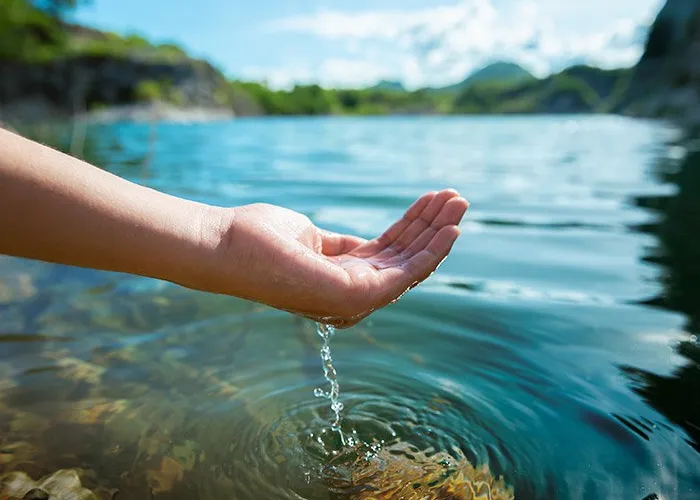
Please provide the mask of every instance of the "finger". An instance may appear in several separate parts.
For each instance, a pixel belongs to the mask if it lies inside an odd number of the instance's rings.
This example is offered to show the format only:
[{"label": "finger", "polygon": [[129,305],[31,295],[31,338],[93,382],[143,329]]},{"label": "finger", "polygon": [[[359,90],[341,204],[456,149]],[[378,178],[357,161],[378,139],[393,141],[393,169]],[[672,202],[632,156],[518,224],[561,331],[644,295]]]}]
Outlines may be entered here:
[{"label": "finger", "polygon": [[431,201],[428,205],[412,223],[399,235],[391,246],[396,253],[400,253],[408,247],[425,229],[431,225],[442,210],[446,203],[451,199],[460,196],[455,190],[450,189],[439,192]]},{"label": "finger", "polygon": [[402,265],[385,269],[381,271],[388,284],[387,293],[388,303],[398,297],[417,284],[423,281],[433,273],[449,253],[460,233],[459,226],[451,225],[440,229],[425,248],[412,257]]},{"label": "finger", "polygon": [[440,228],[446,226],[459,224],[469,207],[469,203],[465,198],[458,196],[447,201],[440,212],[433,221],[431,225],[433,227]]},{"label": "finger", "polygon": [[335,256],[348,253],[361,245],[366,244],[368,241],[362,238],[349,235],[345,235],[326,231],[321,231],[322,241],[322,253],[326,256]]},{"label": "finger", "polygon": [[412,222],[418,218],[423,211],[435,197],[439,193],[431,191],[418,198],[408,209],[401,218],[396,222],[380,236],[374,240],[378,242],[378,250],[388,247],[397,239]]},{"label": "finger", "polygon": [[384,263],[386,267],[397,265],[402,261],[410,258],[426,248],[431,242],[439,230],[443,227],[453,225],[458,225],[461,221],[468,208],[469,204],[464,198],[456,197],[447,201],[440,212],[431,225],[424,230],[402,253],[389,259]]}]

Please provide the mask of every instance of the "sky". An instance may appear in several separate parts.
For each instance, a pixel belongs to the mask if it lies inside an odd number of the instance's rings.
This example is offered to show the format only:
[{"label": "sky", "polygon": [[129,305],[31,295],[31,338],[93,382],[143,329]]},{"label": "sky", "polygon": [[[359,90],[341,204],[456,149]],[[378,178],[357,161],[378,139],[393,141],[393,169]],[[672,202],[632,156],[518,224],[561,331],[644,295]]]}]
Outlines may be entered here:
[{"label": "sky", "polygon": [[124,34],[137,33],[156,43],[176,42],[197,57],[207,58],[231,78],[264,81],[276,88],[287,88],[296,83],[317,83],[331,87],[357,87],[371,85],[381,80],[400,81],[409,88],[446,85],[463,80],[472,71],[496,60],[515,61],[539,77],[573,64],[586,63],[608,68],[633,65],[640,57],[648,29],[664,0],[196,0],[92,0],[73,14],[77,22]]}]

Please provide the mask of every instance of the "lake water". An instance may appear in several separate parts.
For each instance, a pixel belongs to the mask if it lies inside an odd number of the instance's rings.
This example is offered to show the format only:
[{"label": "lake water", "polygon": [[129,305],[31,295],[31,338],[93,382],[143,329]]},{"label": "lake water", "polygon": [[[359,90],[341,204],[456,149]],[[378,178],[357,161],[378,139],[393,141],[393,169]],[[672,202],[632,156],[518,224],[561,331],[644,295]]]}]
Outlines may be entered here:
[{"label": "lake water", "polygon": [[[453,186],[472,202],[452,254],[428,281],[352,329],[339,331],[330,342],[341,391],[343,433],[369,446],[370,455],[383,447],[410,446],[406,461],[444,451],[487,466],[514,488],[516,499],[641,499],[653,493],[667,499],[700,499],[700,332],[700,152],[668,124],[611,117],[255,119],[203,124],[116,124],[91,128],[81,151],[113,173],[173,194],[225,206],[264,201],[302,211],[321,227],[372,237],[382,232],[420,193]],[[364,493],[343,488],[350,470],[333,463],[341,445],[329,428],[332,415],[327,400],[313,396],[314,387],[325,387],[315,324],[247,301],[194,292],[154,280],[0,257],[0,471],[23,470],[36,478],[62,468],[82,468],[88,488],[120,489],[122,499],[191,499],[340,498]]]}]

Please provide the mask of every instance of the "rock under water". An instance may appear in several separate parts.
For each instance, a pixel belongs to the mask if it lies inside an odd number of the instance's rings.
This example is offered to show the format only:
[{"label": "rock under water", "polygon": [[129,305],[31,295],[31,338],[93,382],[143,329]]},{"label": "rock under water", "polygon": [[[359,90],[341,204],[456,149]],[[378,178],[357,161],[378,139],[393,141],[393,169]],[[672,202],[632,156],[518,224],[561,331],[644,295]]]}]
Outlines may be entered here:
[{"label": "rock under water", "polygon": [[386,500],[393,499],[416,500],[438,500],[447,498],[457,500],[514,500],[514,490],[505,484],[503,478],[494,476],[487,465],[475,467],[458,451],[453,452],[456,456],[444,452],[430,453],[417,450],[403,442],[384,449],[370,456],[360,453],[353,455],[353,459],[342,464],[330,465],[327,469],[326,479],[332,491],[342,498],[349,498],[359,500]]},{"label": "rock under water", "polygon": [[105,500],[115,498],[116,494],[112,492],[102,491],[98,493],[93,492],[83,487],[78,472],[74,470],[64,469],[56,472],[37,481],[32,480],[25,472],[11,472],[0,476],[0,498],[4,500]]}]

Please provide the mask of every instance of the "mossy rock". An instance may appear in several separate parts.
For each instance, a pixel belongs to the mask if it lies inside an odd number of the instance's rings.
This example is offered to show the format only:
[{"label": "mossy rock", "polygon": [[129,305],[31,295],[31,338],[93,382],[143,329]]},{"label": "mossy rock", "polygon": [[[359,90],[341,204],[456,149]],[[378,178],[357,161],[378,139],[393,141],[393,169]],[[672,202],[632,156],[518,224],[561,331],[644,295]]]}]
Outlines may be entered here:
[{"label": "mossy rock", "polygon": [[106,500],[116,497],[114,492],[102,491],[98,493],[93,492],[83,487],[77,470],[65,469],[56,472],[37,481],[32,480],[25,472],[10,472],[0,477],[0,497],[4,500]]},{"label": "mossy rock", "polygon": [[487,465],[475,467],[460,453],[455,452],[456,458],[446,452],[428,453],[415,450],[403,442],[381,450],[368,458],[363,454],[358,454],[354,462],[333,467],[336,477],[329,476],[325,477],[333,490],[350,492],[350,497],[356,500],[388,500],[392,499],[417,500],[437,500],[441,499],[466,500],[514,500],[514,490],[507,486],[502,478],[492,474]]}]

